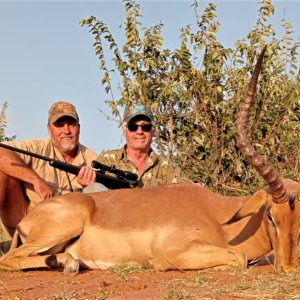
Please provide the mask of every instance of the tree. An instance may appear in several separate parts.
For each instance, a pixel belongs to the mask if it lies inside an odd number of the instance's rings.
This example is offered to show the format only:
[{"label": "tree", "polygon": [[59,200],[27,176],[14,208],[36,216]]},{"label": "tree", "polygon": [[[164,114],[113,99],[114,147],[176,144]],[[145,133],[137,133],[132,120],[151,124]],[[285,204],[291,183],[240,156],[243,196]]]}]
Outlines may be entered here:
[{"label": "tree", "polygon": [[[272,0],[259,1],[259,13],[255,28],[249,31],[247,36],[236,42],[236,49],[224,48],[216,36],[220,26],[216,16],[216,5],[210,2],[200,15],[199,11],[199,0],[194,0],[193,6],[196,18],[196,30],[189,25],[182,29],[178,49],[172,50],[163,48],[162,23],[146,28],[142,27],[140,9],[140,5],[134,0],[123,0],[126,13],[124,31],[126,41],[120,50],[107,25],[93,16],[81,20],[81,25],[88,27],[95,40],[94,44],[95,52],[100,61],[100,69],[103,73],[102,84],[108,96],[106,103],[111,109],[112,115],[121,121],[119,108],[134,102],[141,102],[151,107],[156,117],[157,131],[155,142],[158,149],[173,159],[193,181],[205,183],[211,189],[226,193],[240,193],[250,186],[256,187],[262,183],[256,172],[249,167],[235,146],[233,125],[240,102],[244,97],[250,75],[260,51],[264,45],[268,45],[259,82],[259,86],[251,117],[250,129],[255,145],[262,154],[267,156],[283,175],[299,179],[298,139],[299,125],[299,80],[297,60],[297,50],[300,42],[294,42],[292,25],[286,20],[281,22],[286,34],[278,39],[272,26],[268,21],[275,11]],[[118,85],[120,96],[116,99],[113,94],[113,72],[121,79]],[[108,48],[112,55],[114,67],[110,69],[110,63],[103,52]]]},{"label": "tree", "polygon": [[5,132],[7,125],[7,116],[6,111],[8,107],[8,103],[9,102],[5,101],[2,106],[2,108],[0,112],[0,142],[11,140],[15,139],[16,136],[11,137],[7,137]]}]

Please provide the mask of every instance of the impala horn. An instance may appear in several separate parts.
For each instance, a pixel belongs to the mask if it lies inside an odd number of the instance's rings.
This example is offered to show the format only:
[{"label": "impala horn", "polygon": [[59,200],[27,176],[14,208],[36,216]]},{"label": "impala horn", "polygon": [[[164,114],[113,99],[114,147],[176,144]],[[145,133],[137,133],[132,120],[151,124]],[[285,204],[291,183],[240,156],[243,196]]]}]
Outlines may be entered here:
[{"label": "impala horn", "polygon": [[250,108],[252,104],[256,90],[256,88],[264,54],[266,50],[267,46],[265,46],[262,51],[258,59],[256,64],[247,90],[247,94],[243,103],[242,104],[241,109],[238,113],[237,118],[235,125],[235,136],[237,145],[241,152],[247,160],[258,172],[264,179],[269,186],[270,190],[269,192],[272,196],[275,203],[282,203],[288,200],[287,194],[282,180],[280,176],[267,162],[262,155],[257,152],[251,144],[246,134],[246,126],[248,122]]}]

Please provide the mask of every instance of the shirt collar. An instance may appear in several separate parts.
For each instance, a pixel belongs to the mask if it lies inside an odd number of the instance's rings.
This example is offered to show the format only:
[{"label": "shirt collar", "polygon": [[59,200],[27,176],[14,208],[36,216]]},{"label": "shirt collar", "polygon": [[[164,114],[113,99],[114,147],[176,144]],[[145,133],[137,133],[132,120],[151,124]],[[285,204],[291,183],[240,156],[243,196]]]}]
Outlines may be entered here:
[{"label": "shirt collar", "polygon": [[[150,148],[149,153],[149,159],[147,163],[147,165],[151,166],[152,165],[158,160],[158,156],[152,148]],[[126,152],[127,144],[125,144],[123,148],[122,149],[122,150],[119,155],[119,159],[121,160],[126,159],[128,160],[129,159]]]}]

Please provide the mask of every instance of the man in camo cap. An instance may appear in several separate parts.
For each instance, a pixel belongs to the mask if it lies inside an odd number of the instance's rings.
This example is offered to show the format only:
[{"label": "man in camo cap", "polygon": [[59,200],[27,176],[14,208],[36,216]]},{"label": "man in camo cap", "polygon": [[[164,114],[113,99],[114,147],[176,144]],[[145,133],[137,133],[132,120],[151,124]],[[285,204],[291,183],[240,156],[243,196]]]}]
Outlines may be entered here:
[{"label": "man in camo cap", "polygon": [[48,112],[48,130],[49,138],[5,142],[9,145],[54,159],[81,167],[78,177],[61,170],[51,167],[48,162],[43,160],[2,148],[0,148],[0,222],[9,237],[13,233],[16,226],[25,215],[30,208],[34,206],[39,202],[54,196],[76,191],[80,191],[89,184],[94,182],[96,175],[95,170],[91,168],[91,162],[98,156],[91,150],[79,143],[80,126],[78,114],[74,106],[70,103],[64,101],[60,101],[52,105]]},{"label": "man in camo cap", "polygon": [[107,151],[99,155],[96,160],[103,164],[114,166],[118,169],[130,171],[139,175],[138,187],[143,187],[143,188],[156,186],[162,184],[172,183],[188,181],[181,176],[181,170],[172,163],[172,162],[162,155],[158,155],[151,147],[152,139],[155,132],[155,125],[153,115],[149,107],[141,104],[134,104],[125,108],[124,112],[122,129],[126,142],[125,146],[121,149]]}]

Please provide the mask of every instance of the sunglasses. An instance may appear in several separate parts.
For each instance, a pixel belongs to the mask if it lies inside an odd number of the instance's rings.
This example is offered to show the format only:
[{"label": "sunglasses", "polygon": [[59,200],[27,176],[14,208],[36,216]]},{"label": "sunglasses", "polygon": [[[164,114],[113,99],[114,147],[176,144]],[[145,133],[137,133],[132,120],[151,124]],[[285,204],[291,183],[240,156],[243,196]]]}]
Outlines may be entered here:
[{"label": "sunglasses", "polygon": [[148,123],[146,124],[139,125],[134,123],[129,123],[127,126],[127,127],[130,132],[134,132],[138,130],[138,127],[141,127],[142,131],[146,132],[150,132],[153,126],[153,125]]}]

